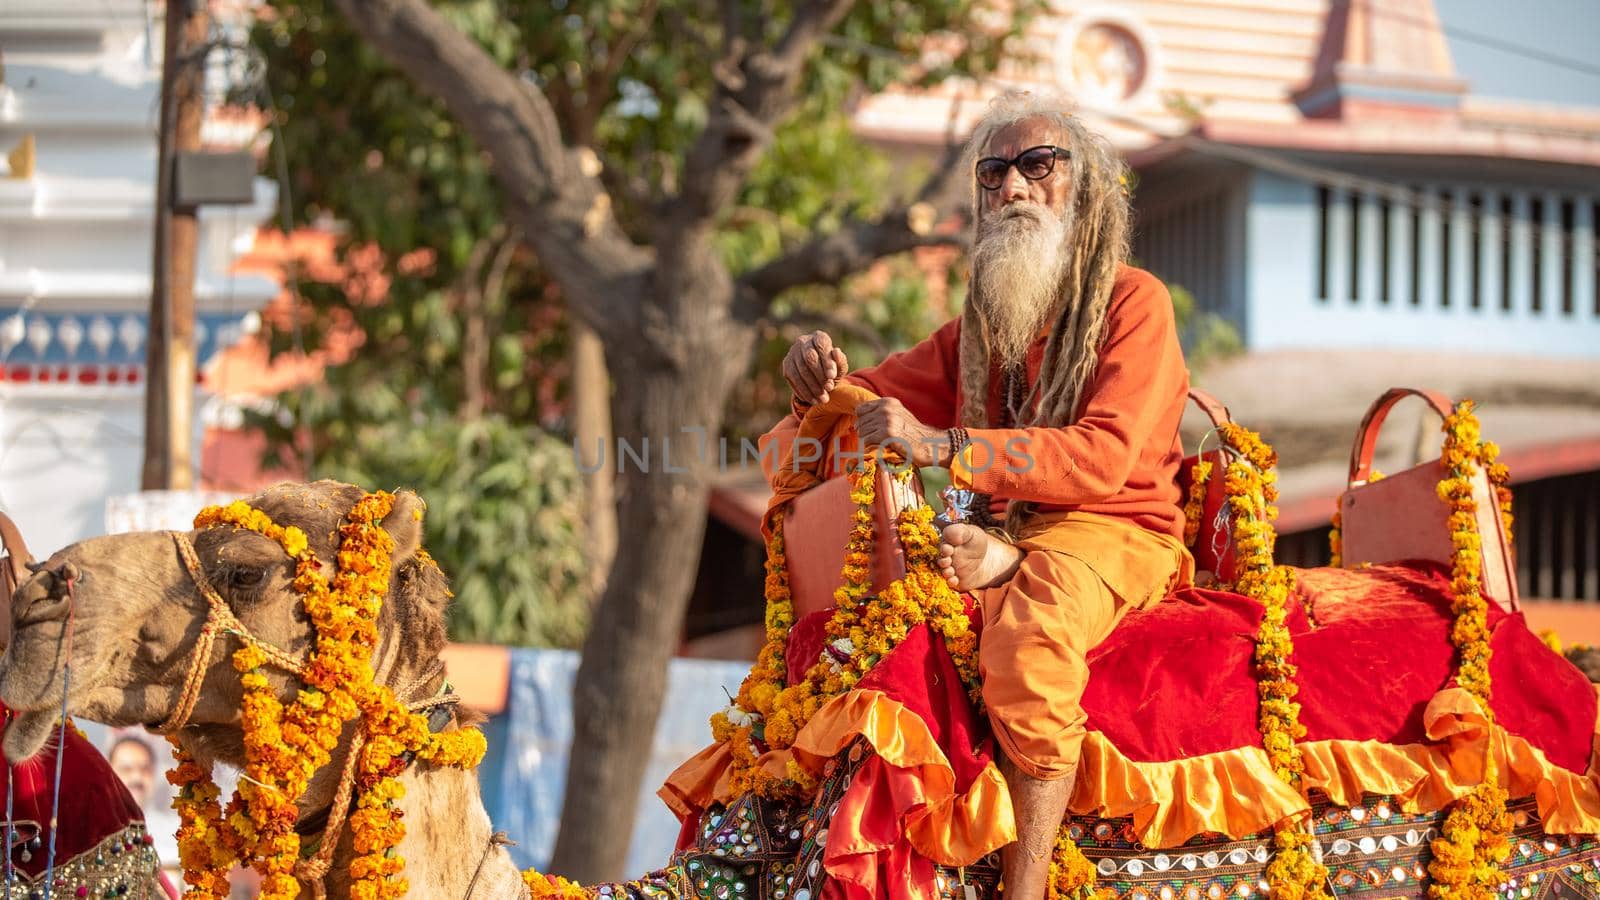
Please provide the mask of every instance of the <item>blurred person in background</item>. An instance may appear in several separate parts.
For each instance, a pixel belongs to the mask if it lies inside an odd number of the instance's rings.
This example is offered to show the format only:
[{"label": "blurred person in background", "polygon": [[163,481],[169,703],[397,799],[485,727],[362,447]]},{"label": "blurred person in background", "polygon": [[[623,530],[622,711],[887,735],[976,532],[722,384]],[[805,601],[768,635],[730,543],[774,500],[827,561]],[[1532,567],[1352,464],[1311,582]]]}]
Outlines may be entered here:
[{"label": "blurred person in background", "polygon": [[176,872],[182,870],[177,848],[176,833],[180,824],[177,814],[172,810],[165,791],[160,788],[161,779],[153,746],[143,738],[130,733],[116,737],[107,755],[112,768],[138,804],[144,815],[147,827],[164,870]]}]

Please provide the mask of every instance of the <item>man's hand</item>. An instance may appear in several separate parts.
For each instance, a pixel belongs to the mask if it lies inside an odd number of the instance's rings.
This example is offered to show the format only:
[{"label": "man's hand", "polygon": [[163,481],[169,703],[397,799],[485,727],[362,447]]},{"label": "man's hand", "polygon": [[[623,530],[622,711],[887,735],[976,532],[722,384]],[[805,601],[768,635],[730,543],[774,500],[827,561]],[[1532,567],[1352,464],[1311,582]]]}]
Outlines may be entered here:
[{"label": "man's hand", "polygon": [[898,399],[885,397],[862,403],[855,408],[856,429],[863,447],[888,446],[904,451],[909,450],[911,463],[918,467],[947,465],[951,454],[944,430],[926,426],[914,417]]},{"label": "man's hand", "polygon": [[801,337],[791,346],[782,364],[782,373],[789,384],[797,400],[804,405],[827,402],[830,392],[848,371],[848,362],[843,351],[834,346],[829,335],[820,330]]}]

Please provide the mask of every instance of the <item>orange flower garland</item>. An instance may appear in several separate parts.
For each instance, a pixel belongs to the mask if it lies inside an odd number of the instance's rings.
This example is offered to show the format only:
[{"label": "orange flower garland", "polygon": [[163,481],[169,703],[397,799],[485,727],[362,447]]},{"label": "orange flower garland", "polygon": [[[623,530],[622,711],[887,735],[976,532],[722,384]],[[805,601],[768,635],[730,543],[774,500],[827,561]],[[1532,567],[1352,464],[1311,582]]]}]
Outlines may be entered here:
[{"label": "orange flower garland", "polygon": [[1199,533],[1207,489],[1214,467],[1212,462],[1203,459],[1196,462],[1191,471],[1191,481],[1185,506],[1183,511],[1185,524],[1183,539],[1186,546],[1193,547]]},{"label": "orange flower garland", "polygon": [[[960,595],[940,577],[930,581],[923,577],[914,584],[923,591],[918,604],[926,613],[926,621],[943,639],[977,713],[981,714],[984,708],[977,659],[977,636],[970,630],[971,623]],[[897,523],[897,531],[905,557],[908,573],[936,574],[940,533],[933,523],[932,507],[922,506],[903,510]],[[908,577],[908,591],[913,587]]]},{"label": "orange flower garland", "polygon": [[301,893],[293,868],[300,858],[300,839],[293,827],[298,814],[297,803],[311,777],[330,760],[346,722],[360,715],[367,742],[357,765],[356,810],[349,820],[358,855],[352,864],[351,897],[363,899],[404,895],[407,882],[395,878],[405,861],[391,852],[405,831],[391,805],[402,793],[396,777],[404,768],[404,752],[435,764],[469,768],[481,761],[486,745],[477,728],[433,735],[423,717],[405,709],[386,686],[374,684],[370,658],[377,641],[377,617],[389,588],[393,542],[380,523],[393,510],[394,496],[381,492],[364,496],[341,523],[336,572],[331,584],[324,579],[303,531],[281,527],[242,501],[201,511],[196,528],[227,525],[254,531],[276,540],[296,562],[294,587],[315,630],[314,648],[297,674],[305,686],[287,706],[278,700],[261,668],[267,656],[253,644],[236,651],[232,659],[244,685],[243,718],[246,764],[239,785],[225,815],[217,808],[217,792],[212,778],[178,747],[179,766],[168,777],[182,789],[175,806],[184,820],[179,843],[187,880],[201,899],[226,897],[226,869],[235,861],[249,862],[262,876],[262,898],[290,900]]},{"label": "orange flower garland", "polygon": [[[1285,783],[1298,788],[1304,771],[1303,755],[1297,742],[1306,732],[1299,719],[1297,668],[1291,661],[1293,642],[1286,623],[1289,597],[1294,583],[1289,568],[1273,564],[1275,531],[1270,521],[1276,517],[1276,454],[1253,432],[1230,422],[1220,427],[1224,443],[1235,455],[1224,476],[1236,556],[1236,591],[1263,604],[1263,616],[1255,647],[1259,703],[1258,725],[1272,769]],[[1291,898],[1326,898],[1327,869],[1314,857],[1315,838],[1297,823],[1282,823],[1275,831],[1275,853],[1265,873],[1273,895]]]},{"label": "orange flower garland", "polygon": [[206,770],[201,768],[183,748],[174,744],[173,751],[175,766],[167,775],[168,781],[179,789],[172,806],[179,814],[181,824],[177,834],[179,850],[185,881],[191,886],[184,896],[206,900],[226,900],[231,890],[226,873],[239,856],[237,843],[223,825],[219,800],[220,791]]},{"label": "orange flower garland", "polygon": [[1069,826],[1064,825],[1058,832],[1053,855],[1048,871],[1046,885],[1046,900],[1115,900],[1116,892],[1107,888],[1095,888],[1097,872],[1072,839]]},{"label": "orange flower garland", "polygon": [[[775,776],[755,764],[763,748],[789,748],[798,732],[824,702],[823,691],[836,685],[826,684],[826,675],[819,675],[819,661],[797,685],[785,687],[787,635],[795,620],[782,546],[781,515],[776,517],[769,549],[767,588],[766,642],[751,673],[746,677],[732,707],[712,716],[713,739],[729,744],[733,756],[729,779],[735,793],[750,791],[767,798],[800,798],[815,789],[815,780],[793,764],[783,776]],[[845,550],[844,580],[834,593],[836,608],[826,632],[831,639],[838,639],[870,585],[871,554],[875,537],[872,510],[875,495],[876,461],[868,456],[848,474],[854,508],[852,529]]]},{"label": "orange flower garland", "polygon": [[[1342,514],[1336,503],[1336,507],[1331,519],[1331,529],[1329,535],[1330,559],[1329,566],[1335,568],[1342,567]],[[1375,468],[1370,471],[1366,483],[1370,484],[1381,480],[1386,476]]]},{"label": "orange flower garland", "polygon": [[[756,765],[762,751],[790,747],[799,731],[824,704],[851,689],[918,624],[927,624],[942,636],[970,696],[978,697],[976,642],[961,598],[936,572],[938,533],[932,523],[932,510],[924,506],[903,510],[895,524],[906,558],[908,574],[885,588],[878,597],[868,597],[875,540],[874,509],[878,461],[869,456],[848,473],[854,510],[841,584],[834,592],[835,610],[825,627],[827,646],[798,683],[785,687],[787,637],[794,620],[784,553],[781,516],[774,521],[767,566],[766,642],[731,706],[711,717],[713,739],[731,748],[730,783],[736,795],[751,791],[768,798],[797,798],[809,795],[817,786],[813,776],[792,762],[782,776],[773,775]],[[895,478],[908,481],[912,473],[909,467],[895,472]]]},{"label": "orange flower garland", "polygon": [[[1461,657],[1455,681],[1478,701],[1487,720],[1492,723],[1490,664],[1491,651],[1487,622],[1487,601],[1482,594],[1482,537],[1477,526],[1477,507],[1472,495],[1472,482],[1479,464],[1489,467],[1491,480],[1500,489],[1509,478],[1503,466],[1495,462],[1499,449],[1483,439],[1471,400],[1462,400],[1443,424],[1445,437],[1440,464],[1445,474],[1438,486],[1438,495],[1449,507],[1448,525],[1452,539],[1451,575],[1454,621],[1450,637]],[[1505,808],[1507,793],[1498,780],[1496,755],[1491,744],[1486,756],[1483,780],[1472,792],[1452,805],[1439,837],[1432,842],[1434,859],[1428,868],[1433,881],[1428,894],[1439,900],[1486,897],[1496,893],[1506,877],[1498,865],[1510,855],[1509,836],[1513,823]]]},{"label": "orange flower garland", "polygon": [[532,900],[587,900],[592,896],[579,885],[560,876],[542,874],[531,868],[522,871],[523,882],[530,892]]}]

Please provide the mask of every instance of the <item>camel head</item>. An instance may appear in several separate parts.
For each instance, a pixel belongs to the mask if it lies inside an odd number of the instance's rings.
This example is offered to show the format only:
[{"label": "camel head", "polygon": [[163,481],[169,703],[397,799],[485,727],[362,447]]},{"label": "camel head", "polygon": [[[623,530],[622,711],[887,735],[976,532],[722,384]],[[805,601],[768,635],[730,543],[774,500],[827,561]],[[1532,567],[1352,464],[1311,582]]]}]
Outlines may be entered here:
[{"label": "camel head", "polygon": [[[3,737],[6,757],[15,761],[36,754],[53,735],[64,698],[71,714],[109,724],[158,726],[178,708],[209,606],[186,566],[172,532],[146,532],[100,537],[69,546],[42,563],[12,594],[12,639],[0,661],[0,700],[17,715]],[[224,524],[187,532],[204,576],[237,619],[259,639],[303,660],[313,647],[313,628],[292,585],[296,565],[279,542],[253,531]],[[422,500],[402,491],[382,525],[395,542],[389,592],[378,620],[379,641],[372,660],[381,680],[394,684],[427,672],[445,643],[444,611],[450,597],[443,574],[420,554]],[[222,633],[210,654],[195,704],[180,735],[197,755],[240,765],[243,755],[240,676],[229,660],[241,641]],[[312,484],[280,484],[245,501],[280,525],[303,530],[325,578],[333,578],[341,522],[364,494],[358,487],[322,480]],[[293,699],[300,683],[292,674],[268,667],[268,679],[284,702]]]}]

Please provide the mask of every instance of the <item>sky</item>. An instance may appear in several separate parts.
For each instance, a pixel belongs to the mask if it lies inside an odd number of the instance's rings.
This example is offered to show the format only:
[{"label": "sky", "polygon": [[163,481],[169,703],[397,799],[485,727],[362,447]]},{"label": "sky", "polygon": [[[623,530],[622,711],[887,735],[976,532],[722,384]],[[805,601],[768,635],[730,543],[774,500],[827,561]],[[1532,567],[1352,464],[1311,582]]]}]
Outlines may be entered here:
[{"label": "sky", "polygon": [[[1470,82],[1471,93],[1482,98],[1507,98],[1556,104],[1600,107],[1600,38],[1600,0],[1435,0],[1435,6],[1446,34],[1456,71]],[[1531,58],[1535,53],[1564,58],[1572,63]],[[1521,53],[1495,45],[1507,44],[1528,51]]]}]

